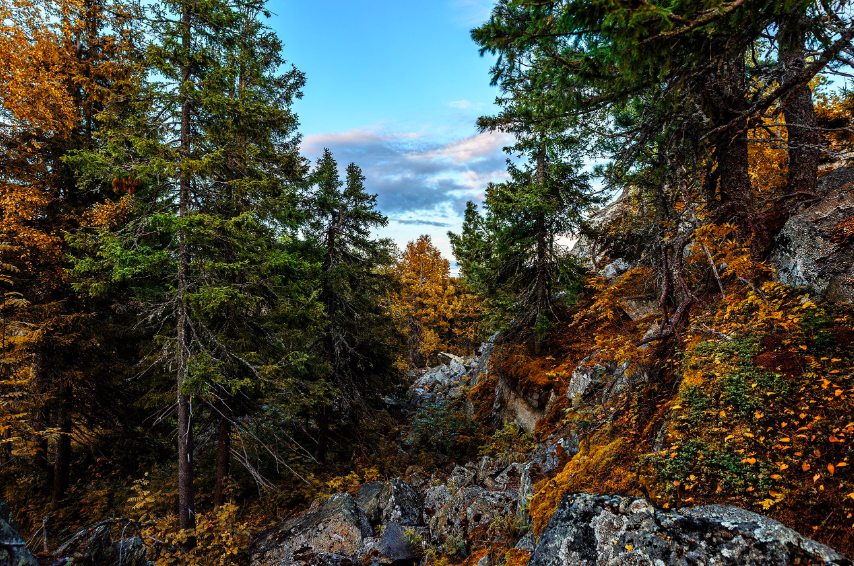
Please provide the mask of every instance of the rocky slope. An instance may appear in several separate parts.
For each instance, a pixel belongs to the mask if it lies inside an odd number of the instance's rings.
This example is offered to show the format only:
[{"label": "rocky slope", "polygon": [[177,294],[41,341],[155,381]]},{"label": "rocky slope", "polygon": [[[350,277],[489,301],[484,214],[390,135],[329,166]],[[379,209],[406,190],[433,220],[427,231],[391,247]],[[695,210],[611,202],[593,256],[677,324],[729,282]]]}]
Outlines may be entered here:
[{"label": "rocky slope", "polygon": [[[287,520],[263,532],[250,550],[250,566],[385,564],[404,565],[432,562],[442,555],[484,566],[501,563],[509,558],[535,566],[739,564],[804,564],[849,565],[850,561],[832,549],[812,541],[770,519],[739,508],[715,505],[672,511],[657,508],[645,499],[570,493],[565,496],[539,538],[533,535],[528,508],[534,485],[553,475],[579,450],[574,435],[565,433],[552,435],[518,463],[485,456],[479,461],[457,466],[448,476],[425,477],[419,469],[411,470],[407,477],[365,484],[352,493],[340,493],[314,504],[306,513]],[[447,355],[448,363],[428,371],[417,379],[409,391],[413,408],[464,397],[466,390],[487,378],[494,344],[486,343],[477,358],[462,359]],[[557,394],[551,391],[547,402],[526,398],[499,378],[495,387],[494,417],[531,430]],[[573,374],[568,394],[577,400],[596,394],[611,395],[621,378],[619,368],[581,364]],[[488,551],[470,553],[474,547],[506,549],[498,558]]]}]

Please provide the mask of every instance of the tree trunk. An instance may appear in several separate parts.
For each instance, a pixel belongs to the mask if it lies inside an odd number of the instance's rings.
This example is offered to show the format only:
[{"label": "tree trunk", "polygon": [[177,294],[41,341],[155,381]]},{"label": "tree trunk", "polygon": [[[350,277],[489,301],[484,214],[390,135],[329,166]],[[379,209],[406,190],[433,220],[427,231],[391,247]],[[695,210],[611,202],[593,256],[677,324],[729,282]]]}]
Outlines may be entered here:
[{"label": "tree trunk", "polygon": [[[188,289],[189,251],[183,227],[179,237],[179,265],[177,303],[177,402],[178,426],[179,525],[181,529],[193,529],[195,525],[194,491],[193,480],[193,438],[191,397],[182,389],[188,377],[189,350],[189,324],[186,299]],[[190,100],[188,94],[182,103],[181,116],[181,158],[184,163],[189,159],[190,145]],[[190,175],[184,168],[180,174],[179,218],[186,218],[189,212],[190,198]],[[183,28],[182,43],[185,50],[189,50],[191,38],[189,3],[184,8],[182,23]],[[190,78],[189,63],[185,63],[182,71],[183,83],[182,88],[187,88]],[[193,537],[185,543],[183,547],[190,548],[196,545]]]},{"label": "tree trunk", "polygon": [[218,432],[216,477],[214,502],[217,509],[225,502],[225,487],[229,476],[230,470],[231,430],[232,427],[230,417],[230,413],[227,408],[223,408],[223,413],[220,417]]},{"label": "tree trunk", "polygon": [[[549,308],[547,252],[546,232],[544,212],[541,208],[537,210],[535,222],[536,244],[536,280],[535,284],[536,306],[535,354],[541,355],[543,346],[543,340],[541,323],[545,323]],[[541,188],[545,181],[545,146],[541,146],[537,156],[537,183]]]},{"label": "tree trunk", "polygon": [[323,463],[326,461],[326,457],[328,445],[329,427],[329,406],[325,404],[319,409],[317,418],[318,432],[318,440],[315,454],[315,458],[318,462]]},{"label": "tree trunk", "polygon": [[[749,174],[749,148],[748,126],[746,122],[734,129],[725,131],[716,137],[715,156],[717,162],[718,194],[719,200],[714,207],[713,222],[732,222],[738,226],[741,241],[750,241],[753,255],[757,256],[758,243],[763,239],[760,223],[757,222],[754,197]],[[729,65],[714,77],[709,94],[718,111],[719,125],[727,124],[747,111],[746,82],[744,62],[740,60]]]},{"label": "tree trunk", "polygon": [[56,451],[54,465],[54,476],[52,502],[55,509],[64,497],[69,486],[70,472],[71,444],[72,423],[71,418],[71,392],[63,388],[58,418],[60,434],[56,442]]},{"label": "tree trunk", "polygon": [[[812,93],[809,85],[801,85],[784,102],[783,110],[788,138],[788,178],[787,189],[790,194],[805,193],[814,193],[817,185],[818,169],[820,155],[816,116],[813,104]],[[786,82],[803,70],[806,64],[804,16],[797,12],[789,15],[780,23],[779,44],[779,59],[784,68],[782,82]]]},{"label": "tree trunk", "polygon": [[32,429],[35,434],[35,449],[33,455],[36,467],[47,474],[50,474],[51,470],[48,457],[48,442],[44,432],[48,426],[48,414],[44,400],[45,393],[47,389],[46,380],[44,374],[43,354],[40,351],[35,353],[32,367],[33,381],[37,399],[37,403],[32,415]]}]

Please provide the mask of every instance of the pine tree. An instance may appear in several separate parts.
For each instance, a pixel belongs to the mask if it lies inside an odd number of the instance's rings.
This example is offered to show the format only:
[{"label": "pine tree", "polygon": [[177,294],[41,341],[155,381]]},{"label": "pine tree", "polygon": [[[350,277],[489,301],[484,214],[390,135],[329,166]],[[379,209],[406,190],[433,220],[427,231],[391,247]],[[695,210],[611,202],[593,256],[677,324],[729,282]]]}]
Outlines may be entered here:
[{"label": "pine tree", "polygon": [[318,437],[316,451],[316,460],[324,461],[327,453],[331,420],[336,413],[348,419],[358,418],[359,405],[365,397],[379,395],[388,385],[392,369],[391,345],[384,329],[391,324],[388,312],[379,302],[388,293],[389,275],[382,269],[391,263],[390,242],[372,238],[372,229],[386,225],[388,219],[376,209],[376,196],[368,194],[364,187],[364,177],[358,166],[351,164],[347,167],[345,181],[341,180],[332,154],[327,148],[310,175],[311,185],[305,208],[308,221],[304,229],[308,246],[312,249],[319,267],[318,284],[318,299],[323,310],[323,327],[319,356],[322,362],[321,378],[312,385],[318,399],[317,415]]},{"label": "pine tree", "polygon": [[280,373],[281,343],[267,318],[282,298],[279,292],[301,269],[284,244],[294,233],[296,218],[289,212],[305,171],[298,150],[297,120],[290,107],[305,81],[301,72],[284,67],[279,39],[260,19],[268,14],[262,1],[193,3],[180,0],[154,6],[154,40],[148,51],[152,80],[142,85],[133,105],[113,108],[111,129],[102,136],[102,152],[79,156],[75,163],[92,185],[104,189],[109,182],[129,192],[103,213],[119,221],[77,242],[79,249],[94,251],[78,260],[77,273],[88,278],[90,293],[110,292],[99,280],[125,286],[130,297],[146,306],[143,315],[159,329],[160,350],[151,352],[149,361],[163,370],[174,371],[178,438],[179,520],[182,530],[195,527],[193,415],[206,406],[218,416],[220,434],[216,501],[220,502],[228,466],[232,400],[237,391],[250,390]]}]

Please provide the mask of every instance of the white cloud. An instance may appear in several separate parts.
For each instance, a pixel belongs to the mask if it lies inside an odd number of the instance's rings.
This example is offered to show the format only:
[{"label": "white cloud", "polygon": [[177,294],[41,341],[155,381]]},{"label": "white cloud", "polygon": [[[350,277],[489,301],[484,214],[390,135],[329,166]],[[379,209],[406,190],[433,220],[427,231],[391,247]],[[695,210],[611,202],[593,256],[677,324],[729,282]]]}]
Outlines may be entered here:
[{"label": "white cloud", "polygon": [[442,241],[442,251],[447,255],[450,249],[445,236],[447,230],[459,231],[466,202],[470,200],[481,203],[487,184],[507,179],[506,156],[501,149],[510,143],[512,138],[505,134],[482,133],[450,140],[439,140],[429,133],[388,131],[380,125],[354,130],[304,136],[302,147],[303,154],[312,159],[319,157],[324,148],[329,148],[342,169],[352,161],[362,168],[368,191],[377,194],[379,209],[390,217],[390,225],[378,233],[395,238],[399,246],[423,233],[431,234],[436,242]]},{"label": "white cloud", "polygon": [[482,102],[475,103],[468,100],[460,100],[458,101],[452,101],[447,103],[448,106],[454,108],[464,110],[468,110],[473,109],[482,108],[487,105]]},{"label": "white cloud", "polygon": [[453,11],[453,18],[455,22],[467,27],[477,26],[487,21],[491,13],[492,8],[494,4],[494,0],[449,0],[449,5]]}]

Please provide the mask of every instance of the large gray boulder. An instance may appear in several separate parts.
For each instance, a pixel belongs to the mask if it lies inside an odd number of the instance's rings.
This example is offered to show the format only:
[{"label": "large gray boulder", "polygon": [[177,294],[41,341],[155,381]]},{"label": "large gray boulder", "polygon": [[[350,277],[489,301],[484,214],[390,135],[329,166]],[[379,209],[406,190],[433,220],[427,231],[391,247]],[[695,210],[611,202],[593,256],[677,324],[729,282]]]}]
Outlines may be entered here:
[{"label": "large gray boulder", "polygon": [[851,566],[852,562],[832,549],[808,539],[776,522],[751,512],[731,507],[714,505],[671,512],[656,508],[645,499],[584,494],[569,494],[564,498],[541,536],[528,566],[684,566],[695,565],[716,566],[783,566],[793,564],[835,566]]},{"label": "large gray boulder", "polygon": [[799,208],[787,221],[775,240],[769,263],[775,270],[777,279],[782,283],[806,288],[813,292],[834,300],[850,302],[854,301],[854,233],[846,237],[840,225],[854,216],[854,167],[840,167],[820,178],[818,190],[819,199]]},{"label": "large gray boulder", "polygon": [[373,533],[364,511],[358,507],[354,498],[346,493],[338,493],[304,514],[288,520],[261,533],[249,551],[250,566],[285,566],[302,565],[312,563],[340,563],[350,558],[359,556],[365,539],[372,537]]},{"label": "large gray boulder", "polygon": [[[138,537],[123,537],[123,534],[136,532],[136,526],[128,520],[109,520],[104,522],[82,529],[58,547],[54,555],[57,560],[65,560],[64,564],[83,566],[144,566],[148,563],[146,555],[147,549],[142,539]],[[124,538],[113,539],[114,533]]]},{"label": "large gray boulder", "polygon": [[4,502],[0,501],[0,543],[4,543],[0,547],[0,564],[7,564],[10,566],[36,566],[37,562],[35,558],[26,548],[23,540],[20,536],[17,526],[12,517],[8,505]]}]

